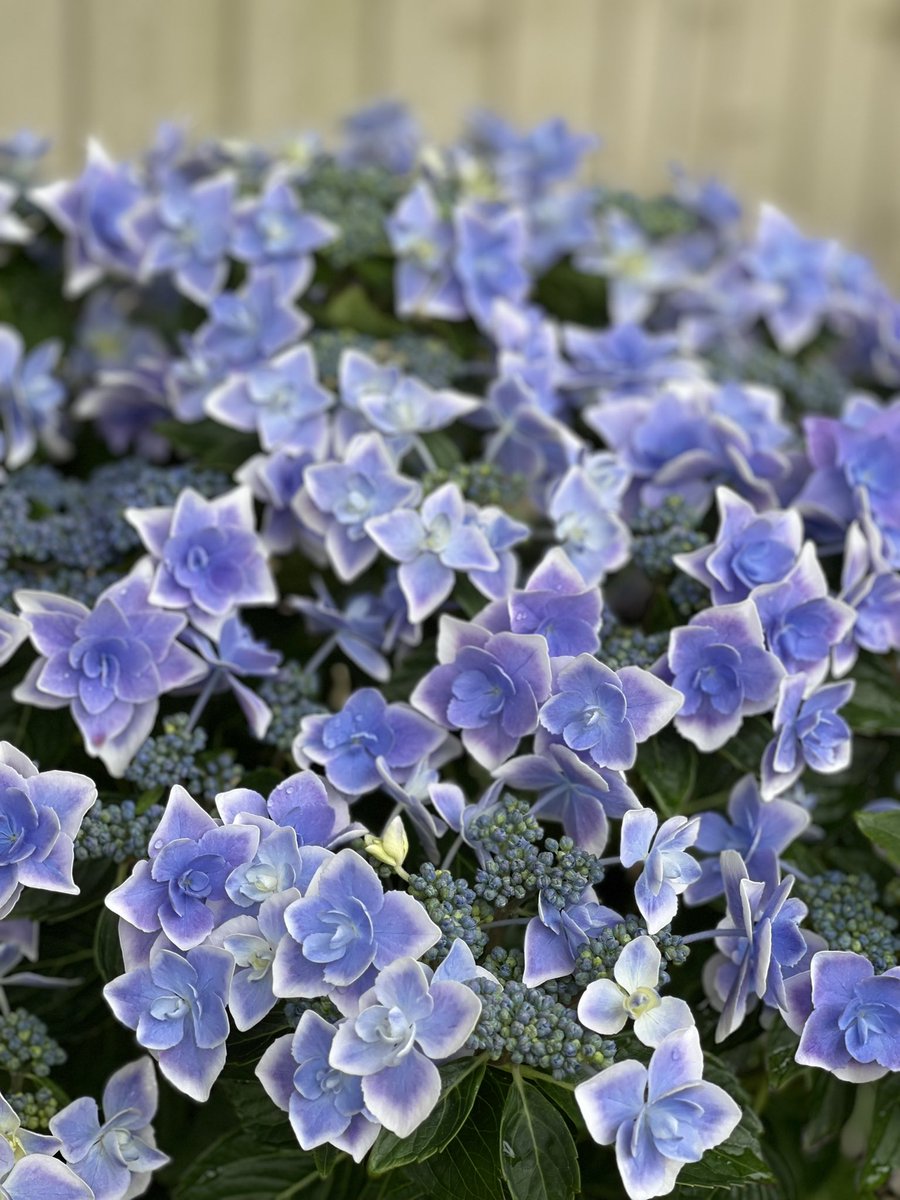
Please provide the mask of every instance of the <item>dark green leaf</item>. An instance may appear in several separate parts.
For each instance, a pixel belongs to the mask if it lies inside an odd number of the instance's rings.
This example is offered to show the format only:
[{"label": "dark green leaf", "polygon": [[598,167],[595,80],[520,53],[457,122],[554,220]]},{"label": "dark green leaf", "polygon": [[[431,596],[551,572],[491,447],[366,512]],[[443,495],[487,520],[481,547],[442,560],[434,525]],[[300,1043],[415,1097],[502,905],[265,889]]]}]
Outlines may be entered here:
[{"label": "dark green leaf", "polygon": [[867,735],[900,732],[900,681],[895,671],[884,658],[866,657],[858,662],[853,672],[856,685],[853,697],[843,709],[842,714],[855,732]]},{"label": "dark green leaf", "polygon": [[320,1181],[312,1155],[299,1150],[264,1148],[252,1135],[236,1134],[232,1131],[214,1143],[184,1168],[173,1194],[175,1200],[290,1200],[308,1190],[314,1182]]},{"label": "dark green leaf", "polygon": [[544,1076],[540,1078],[532,1077],[530,1081],[542,1090],[547,1097],[579,1128],[583,1128],[584,1122],[574,1096],[573,1088],[560,1081],[555,1080],[550,1076]]},{"label": "dark green leaf", "polygon": [[874,1195],[880,1192],[900,1163],[900,1078],[895,1074],[886,1077],[877,1083],[872,1123],[863,1163],[860,1169],[860,1196]]},{"label": "dark green leaf", "polygon": [[700,1162],[686,1165],[679,1177],[679,1183],[686,1187],[704,1190],[719,1188],[741,1189],[749,1185],[762,1185],[774,1182],[774,1176],[762,1156],[757,1138],[741,1123],[727,1141],[706,1152]]},{"label": "dark green leaf", "polygon": [[811,1102],[811,1117],[802,1130],[801,1144],[805,1153],[814,1154],[829,1142],[836,1138],[851,1113],[855,1091],[854,1086],[840,1081],[824,1072],[816,1072],[814,1093]]},{"label": "dark green leaf", "polygon": [[389,336],[404,328],[394,318],[377,307],[372,301],[362,286],[358,284],[350,284],[330,300],[321,316],[324,323],[333,327],[353,330],[378,337]]},{"label": "dark green leaf", "polygon": [[805,1068],[796,1063],[795,1055],[799,1040],[798,1036],[791,1031],[783,1021],[778,1021],[768,1033],[766,1055],[766,1064],[770,1086],[779,1090],[805,1072]]},{"label": "dark green leaf", "polygon": [[484,1060],[464,1059],[444,1066],[441,1071],[443,1086],[440,1100],[431,1115],[408,1137],[402,1139],[383,1129],[370,1154],[368,1165],[371,1174],[380,1175],[412,1162],[422,1161],[443,1150],[457,1134],[472,1110],[485,1070]]},{"label": "dark green leaf", "polygon": [[879,812],[856,812],[855,817],[856,823],[865,836],[883,851],[895,867],[900,868],[900,808]]},{"label": "dark green leaf", "polygon": [[118,934],[119,918],[108,909],[104,907],[100,912],[95,928],[94,941],[94,958],[100,978],[106,983],[125,972]]},{"label": "dark green leaf", "polygon": [[218,1085],[223,1091],[232,1105],[241,1128],[264,1142],[281,1144],[294,1147],[296,1142],[287,1113],[277,1107],[265,1091],[257,1077],[246,1078],[223,1077]]},{"label": "dark green leaf", "polygon": [[567,1124],[557,1109],[540,1090],[516,1076],[514,1085],[508,1092],[500,1127],[502,1171],[513,1200],[568,1200],[576,1195],[581,1187],[577,1152]]},{"label": "dark green leaf", "polygon": [[312,1151],[318,1172],[322,1178],[328,1177],[334,1170],[338,1163],[346,1157],[344,1152],[326,1142]]},{"label": "dark green leaf", "polygon": [[635,768],[652,794],[654,799],[666,817],[680,813],[692,794],[696,778],[697,756],[693,747],[672,730],[664,730],[658,736],[641,745]]}]

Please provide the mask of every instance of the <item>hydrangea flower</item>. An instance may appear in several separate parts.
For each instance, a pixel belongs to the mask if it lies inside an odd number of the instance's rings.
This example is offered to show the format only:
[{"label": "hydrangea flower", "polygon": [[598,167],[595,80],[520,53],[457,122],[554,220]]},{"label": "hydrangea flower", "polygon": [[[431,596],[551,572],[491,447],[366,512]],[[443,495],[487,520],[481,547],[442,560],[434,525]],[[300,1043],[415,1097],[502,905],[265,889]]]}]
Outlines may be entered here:
[{"label": "hydrangea flower", "polygon": [[61,343],[54,340],[43,342],[26,353],[21,335],[10,326],[0,325],[0,423],[2,430],[0,441],[0,456],[10,469],[17,469],[32,458],[40,443],[55,457],[65,457],[71,453],[71,444],[65,432],[63,407],[66,396],[65,388],[54,373],[62,351]]},{"label": "hydrangea flower", "polygon": [[[34,1132],[22,1126],[19,1116],[2,1094],[0,1094],[0,1187],[7,1186],[9,1177],[8,1173],[15,1163],[26,1157],[49,1156],[56,1154],[60,1147],[58,1138]],[[24,1190],[17,1193],[25,1200],[29,1200]],[[87,1197],[87,1193],[79,1191],[78,1196]]]},{"label": "hydrangea flower", "polygon": [[676,555],[673,560],[680,569],[709,588],[715,606],[743,601],[757,586],[776,583],[786,578],[798,560],[803,542],[803,524],[801,516],[795,509],[758,513],[750,503],[725,486],[715,490],[719,516],[719,526],[715,541],[689,553]]},{"label": "hydrangea flower", "polygon": [[660,731],[678,711],[683,701],[680,694],[647,671],[635,666],[624,666],[618,673],[605,666],[591,654],[580,654],[560,667],[555,676],[553,693],[540,709],[539,720],[552,734],[559,735],[570,749],[589,756],[597,766],[620,770],[629,769],[635,762],[637,745]]},{"label": "hydrangea flower", "polygon": [[382,759],[389,769],[411,767],[432,753],[445,739],[445,732],[403,703],[388,704],[376,689],[364,688],[352,693],[339,714],[312,714],[302,719],[300,732],[294,742],[293,753],[300,767],[312,762],[324,766],[327,779],[339,790],[355,796],[373,790],[382,783],[375,759]]},{"label": "hydrangea flower", "polygon": [[106,272],[133,279],[138,271],[140,244],[128,220],[145,195],[130,166],[115,164],[96,140],[89,139],[87,151],[87,163],[81,176],[75,182],[61,181],[32,190],[29,197],[65,234],[65,295],[76,298],[98,282]]},{"label": "hydrangea flower", "polygon": [[295,887],[288,887],[264,898],[255,915],[240,915],[226,920],[214,930],[209,939],[209,944],[222,947],[234,958],[235,968],[228,1000],[228,1006],[236,1027],[243,1032],[252,1028],[265,1018],[277,1002],[273,989],[273,965],[278,945],[287,933],[284,915],[286,908],[301,895]]},{"label": "hydrangea flower", "polygon": [[877,976],[870,960],[855,952],[822,950],[813,956],[810,967],[812,1010],[804,1025],[795,1058],[798,1064],[826,1069],[841,1080],[860,1083],[880,1078],[888,1072],[900,1070],[900,968],[894,967]]},{"label": "hydrangea flower", "polygon": [[437,650],[439,663],[418,683],[411,696],[411,703],[444,728],[460,729],[466,750],[482,765],[492,770],[514,753],[521,739],[537,727],[539,706],[550,696],[550,662],[545,639],[537,634],[490,633],[482,627],[445,616],[440,621]]},{"label": "hydrangea flower", "polygon": [[59,1139],[62,1156],[76,1174],[90,1187],[96,1200],[122,1200],[143,1194],[149,1185],[152,1172],[169,1163],[169,1157],[157,1149],[152,1124],[158,1105],[158,1088],[152,1059],[144,1057],[119,1069],[110,1076],[103,1090],[103,1122],[95,1100],[85,1097],[75,1100],[49,1119],[51,1132]]},{"label": "hydrangea flower", "polygon": [[342,119],[341,126],[343,140],[338,152],[339,161],[352,168],[381,168],[399,175],[405,175],[412,171],[417,157],[422,135],[417,121],[404,102],[390,99],[374,101]]},{"label": "hydrangea flower", "polygon": [[761,207],[755,243],[741,256],[742,264],[752,278],[766,285],[769,297],[764,313],[766,322],[780,350],[793,355],[814,337],[825,313],[828,299],[827,266],[831,250],[829,242],[806,237],[774,206],[765,204]]},{"label": "hydrangea flower", "polygon": [[720,853],[725,850],[734,850],[740,854],[751,878],[763,878],[773,853],[778,859],[789,845],[806,830],[810,823],[810,814],[802,805],[788,798],[776,799],[765,798],[765,782],[762,791],[753,775],[747,775],[734,786],[729,796],[726,816],[716,811],[707,811],[699,814],[695,850],[711,856],[702,861],[700,878],[686,890],[685,899],[688,904],[697,905],[709,902],[723,893]]},{"label": "hydrangea flower", "polygon": [[265,1051],[255,1071],[267,1093],[277,1106],[289,1114],[291,1126],[302,1149],[310,1150],[327,1143],[351,1155],[355,1162],[360,1162],[375,1141],[381,1127],[366,1108],[359,1076],[345,1073],[330,1065],[329,1058],[337,1029],[314,1011],[308,1010],[302,1014],[294,1033],[277,1038]]},{"label": "hydrangea flower", "polygon": [[540,893],[538,899],[538,915],[528,921],[525,932],[523,982],[526,987],[536,987],[551,979],[569,976],[574,969],[579,948],[604,929],[621,921],[620,915],[599,904],[589,893],[580,903],[568,905],[561,909],[553,905]]},{"label": "hydrangea flower", "polygon": [[273,976],[275,995],[290,997],[317,997],[354,984],[373,966],[379,970],[404,955],[420,956],[440,939],[441,931],[414,897],[402,891],[385,891],[374,869],[354,851],[346,848],[320,866],[304,895],[287,908],[284,919],[289,934],[279,945],[274,964]]},{"label": "hydrangea flower", "polygon": [[220,826],[180,785],[174,785],[161,820],[150,840],[149,859],[137,863],[130,877],[106,896],[106,906],[141,931],[152,933],[161,929],[178,949],[189,950],[204,942],[216,924],[215,904],[226,899],[225,883],[230,873],[243,863],[250,861],[258,849],[260,834],[258,827],[249,824]]},{"label": "hydrangea flower", "polygon": [[793,786],[807,766],[821,774],[836,773],[846,768],[851,760],[852,730],[837,711],[850,700],[856,684],[852,680],[819,687],[804,699],[808,681],[801,675],[792,675],[782,680],[773,722],[776,737],[765,749],[761,766],[763,799],[768,800]]},{"label": "hydrangea flower", "polygon": [[380,971],[371,990],[361,998],[359,1013],[339,1024],[329,1055],[329,1064],[342,1072],[362,1077],[362,1093],[366,1107],[375,1119],[399,1137],[407,1137],[433,1110],[440,1096],[441,1077],[432,1059],[446,1059],[461,1049],[475,1026],[481,1011],[481,1002],[467,985],[446,979],[434,980],[427,969],[410,957],[402,957]]},{"label": "hydrangea flower", "polygon": [[340,462],[327,462],[308,467],[304,473],[304,489],[295,497],[294,508],[301,521],[322,537],[330,565],[343,582],[349,582],[358,577],[378,557],[378,547],[365,531],[366,523],[372,518],[416,503],[420,495],[420,484],[399,474],[380,434],[375,433],[353,437]]},{"label": "hydrangea flower", "polygon": [[423,621],[449,597],[456,581],[456,572],[499,570],[499,562],[483,532],[474,524],[467,522],[467,505],[457,484],[447,483],[430,493],[422,503],[420,510],[401,509],[371,518],[365,523],[365,530],[382,552],[400,563],[397,579],[407,601],[409,621],[416,623]]},{"label": "hydrangea flower", "polygon": [[567,386],[580,390],[588,389],[604,400],[616,400],[631,396],[641,396],[674,380],[703,378],[703,367],[699,361],[683,354],[676,335],[650,333],[640,325],[625,322],[600,331],[567,324],[563,330],[563,344],[571,363],[566,382]]},{"label": "hydrangea flower", "polygon": [[235,258],[250,265],[252,270],[267,269],[273,273],[283,294],[293,296],[303,291],[313,271],[312,253],[336,239],[339,230],[324,218],[302,210],[295,190],[277,174],[273,174],[261,195],[240,202],[236,208],[231,237],[231,251]]},{"label": "hydrangea flower", "polygon": [[216,807],[225,824],[235,823],[243,816],[252,816],[269,820],[281,827],[294,830],[299,847],[317,846],[333,848],[355,837],[363,827],[350,823],[348,805],[344,798],[329,791],[320,777],[307,769],[287,777],[274,788],[267,798],[252,789],[240,787],[221,793],[216,797]]},{"label": "hydrangea flower", "polygon": [[40,771],[29,758],[4,740],[0,744],[0,918],[11,912],[24,886],[68,894],[79,894],[73,878],[74,839],[86,814],[98,798],[96,785],[86,776],[67,771]]},{"label": "hydrangea flower", "polygon": [[395,259],[394,274],[395,311],[399,317],[427,316],[454,321],[466,319],[467,311],[461,285],[453,266],[454,233],[450,221],[442,215],[433,192],[428,183],[421,179],[399,202],[385,224]]},{"label": "hydrangea flower", "polygon": [[148,963],[133,968],[104,986],[103,994],[117,1019],[136,1032],[138,1043],[153,1053],[165,1078],[176,1088],[198,1102],[205,1102],[226,1061],[225,1043],[230,1031],[226,1007],[235,963],[231,954],[220,948],[207,945],[198,946],[183,955],[158,944],[151,950]]},{"label": "hydrangea flower", "polygon": [[651,937],[642,935],[623,947],[613,969],[613,979],[599,979],[590,983],[578,1003],[578,1018],[586,1027],[606,1036],[620,1033],[631,1018],[635,1036],[645,1045],[656,1048],[669,1033],[694,1026],[694,1019],[689,1006],[684,1000],[673,996],[660,997],[658,992],[660,967],[662,958],[659,948]]},{"label": "hydrangea flower", "polygon": [[853,608],[856,615],[853,628],[832,651],[832,672],[838,677],[847,673],[855,664],[860,648],[880,655],[900,648],[900,574],[889,569],[884,553],[882,536],[872,519],[851,522],[846,534],[842,569],[840,599]]},{"label": "hydrangea flower", "polygon": [[722,606],[699,613],[685,626],[674,629],[670,636],[667,659],[668,675],[673,685],[684,697],[684,703],[674,720],[676,729],[703,752],[717,750],[739,731],[745,716],[765,712],[775,705],[778,687],[785,671],[779,659],[764,648],[762,623],[753,601],[748,599],[737,604]]},{"label": "hydrangea flower", "polygon": [[71,1169],[58,1159],[51,1157],[46,1153],[27,1154],[15,1160],[10,1152],[8,1163],[6,1153],[0,1147],[0,1197],[4,1200],[33,1200],[37,1197],[50,1197],[54,1200],[93,1200],[93,1191]]},{"label": "hydrangea flower", "polygon": [[167,609],[182,610],[201,633],[217,639],[227,618],[240,606],[275,604],[277,591],[266,554],[256,531],[252,495],[248,487],[239,487],[210,501],[189,487],[182,491],[174,507],[127,509],[125,513],[152,557],[155,571],[148,601]]},{"label": "hydrangea flower", "polygon": [[140,267],[143,278],[162,273],[170,274],[177,289],[200,306],[206,306],[220,293],[227,279],[227,255],[232,233],[236,179],[228,172],[190,184],[175,175],[168,179],[164,190],[153,202],[133,218],[134,231],[144,247]]},{"label": "hydrangea flower", "polygon": [[259,366],[244,374],[236,374],[206,397],[204,407],[208,415],[225,425],[246,432],[258,432],[263,450],[270,451],[281,448],[301,452],[306,450],[318,458],[324,457],[328,441],[328,423],[324,414],[333,402],[333,396],[318,383],[314,354],[310,346],[301,345],[277,356],[264,366]]},{"label": "hydrangea flower", "polygon": [[17,188],[8,183],[0,181],[0,243],[7,244],[25,244],[33,238],[33,229],[13,211],[18,195]]},{"label": "hydrangea flower", "polygon": [[273,715],[267,704],[241,680],[242,676],[270,677],[276,674],[281,663],[281,655],[253,637],[251,631],[236,614],[226,618],[219,633],[217,646],[194,630],[186,631],[184,638],[213,669],[204,687],[211,691],[228,689],[232,691],[247,721],[251,733],[258,738],[263,738]]},{"label": "hydrangea flower", "polygon": [[29,621],[0,609],[0,667],[9,661],[20,647],[28,640],[30,628]]},{"label": "hydrangea flower", "polygon": [[684,1164],[699,1161],[705,1152],[729,1138],[741,1119],[741,1109],[723,1089],[702,1079],[703,1059],[698,1031],[694,1027],[671,1032],[655,1049],[648,1068],[635,1060],[619,1061],[576,1087],[575,1097],[592,1139],[604,1146],[615,1142],[617,1163],[629,1200],[645,1200],[670,1193]]},{"label": "hydrangea flower", "polygon": [[530,483],[530,492],[541,511],[547,507],[545,494],[548,485],[554,484],[577,459],[585,444],[566,424],[542,410],[537,394],[522,377],[520,372],[515,371],[510,375],[503,375],[491,384],[481,416],[493,429],[484,442],[484,461],[495,463],[501,469],[523,477]]},{"label": "hydrangea flower", "polygon": [[527,230],[522,212],[516,209],[467,201],[456,206],[453,215],[455,242],[453,265],[461,286],[467,309],[477,323],[486,328],[490,327],[493,305],[499,298],[520,305],[526,298],[530,283],[529,276],[523,265],[527,247]]},{"label": "hydrangea flower", "polygon": [[695,843],[699,831],[698,820],[679,816],[670,817],[660,825],[657,814],[650,809],[640,808],[627,810],[622,817],[620,856],[621,865],[627,868],[643,862],[643,869],[634,886],[635,900],[650,933],[656,933],[673,920],[678,910],[678,896],[700,878],[700,865],[685,851]]},{"label": "hydrangea flower", "polygon": [[631,541],[628,529],[617,513],[618,504],[596,487],[584,467],[571,467],[553,490],[548,507],[548,514],[554,524],[555,537],[588,586],[602,581],[607,574],[623,566],[628,559]]}]

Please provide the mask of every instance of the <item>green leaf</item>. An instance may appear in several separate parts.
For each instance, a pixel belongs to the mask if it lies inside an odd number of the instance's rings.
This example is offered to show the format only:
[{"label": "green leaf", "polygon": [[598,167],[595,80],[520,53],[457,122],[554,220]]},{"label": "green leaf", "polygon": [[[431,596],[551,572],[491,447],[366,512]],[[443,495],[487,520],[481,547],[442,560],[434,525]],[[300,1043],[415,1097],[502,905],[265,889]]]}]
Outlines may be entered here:
[{"label": "green leaf", "polygon": [[409,1163],[422,1161],[443,1150],[455,1137],[470,1114],[485,1072],[485,1061],[471,1058],[448,1064],[441,1069],[443,1087],[437,1106],[426,1120],[408,1137],[401,1139],[387,1130],[382,1131],[372,1149],[368,1162],[369,1173],[377,1176]]},{"label": "green leaf", "polygon": [[497,1078],[504,1073],[490,1069],[485,1075],[470,1117],[457,1137],[441,1152],[420,1163],[412,1164],[405,1168],[404,1175],[419,1185],[427,1200],[506,1200],[501,1180],[500,1120],[504,1099],[504,1080]]},{"label": "green leaf", "polygon": [[584,1128],[584,1122],[575,1099],[573,1087],[555,1079],[550,1076],[543,1076],[539,1078],[535,1075],[530,1077],[530,1081],[542,1091],[579,1129]]},{"label": "green leaf", "polygon": [[323,1178],[327,1178],[334,1170],[338,1163],[346,1158],[345,1152],[338,1149],[329,1143],[325,1143],[312,1151],[318,1173]]},{"label": "green leaf", "polygon": [[154,430],[164,436],[179,453],[191,459],[195,465],[220,469],[230,473],[248,459],[258,448],[258,441],[255,436],[241,433],[210,420],[187,424],[172,420],[162,420],[155,425]]},{"label": "green leaf", "polygon": [[262,1148],[257,1139],[248,1135],[231,1131],[215,1142],[184,1168],[173,1194],[174,1200],[292,1200],[320,1181],[312,1155],[299,1150]]},{"label": "green leaf", "polygon": [[264,1142],[296,1146],[296,1141],[286,1112],[277,1107],[254,1075],[248,1078],[222,1077],[219,1086],[230,1101],[242,1130]]},{"label": "green leaf", "polygon": [[693,747],[672,730],[667,729],[641,746],[635,767],[664,815],[669,816],[680,813],[692,794],[695,784],[697,768],[697,755]]},{"label": "green leaf", "polygon": [[93,951],[98,973],[105,983],[124,973],[124,964],[118,934],[119,918],[104,906],[100,912],[95,928]]},{"label": "green leaf", "polygon": [[867,838],[884,852],[895,867],[900,868],[900,808],[879,812],[870,812],[860,811],[855,814],[855,820],[858,827]]},{"label": "green leaf", "polygon": [[801,1146],[805,1154],[814,1154],[836,1138],[849,1117],[853,1106],[855,1087],[823,1072],[816,1072],[814,1094],[806,1104],[811,1111],[810,1120],[802,1127]]},{"label": "green leaf", "polygon": [[766,1066],[770,1086],[778,1090],[805,1073],[806,1069],[794,1061],[799,1039],[783,1021],[778,1021],[768,1033],[766,1052]]},{"label": "green leaf", "polygon": [[900,732],[900,678],[884,658],[866,657],[859,660],[852,674],[856,684],[854,694],[841,713],[855,732],[867,735]]},{"label": "green leaf", "polygon": [[500,1127],[502,1171],[513,1200],[569,1200],[580,1191],[580,1178],[577,1152],[567,1124],[557,1109],[539,1089],[523,1081],[517,1073],[505,1103]]},{"label": "green leaf", "polygon": [[762,1156],[758,1140],[742,1122],[726,1141],[706,1152],[700,1162],[687,1165],[679,1176],[679,1183],[686,1187],[703,1190],[718,1188],[742,1189],[749,1185],[769,1184],[774,1182],[774,1176]]},{"label": "green leaf", "polygon": [[772,727],[768,720],[758,717],[745,720],[738,735],[730,740],[719,752],[735,769],[742,773],[756,774],[764,751],[772,738]]},{"label": "green leaf", "polygon": [[390,315],[377,307],[361,285],[354,283],[345,288],[329,301],[321,316],[322,322],[333,327],[348,329],[378,337],[389,336],[403,329],[402,325]]},{"label": "green leaf", "polygon": [[860,1196],[876,1195],[883,1188],[900,1162],[900,1078],[896,1074],[885,1077],[877,1085],[872,1124],[863,1163],[860,1169]]}]

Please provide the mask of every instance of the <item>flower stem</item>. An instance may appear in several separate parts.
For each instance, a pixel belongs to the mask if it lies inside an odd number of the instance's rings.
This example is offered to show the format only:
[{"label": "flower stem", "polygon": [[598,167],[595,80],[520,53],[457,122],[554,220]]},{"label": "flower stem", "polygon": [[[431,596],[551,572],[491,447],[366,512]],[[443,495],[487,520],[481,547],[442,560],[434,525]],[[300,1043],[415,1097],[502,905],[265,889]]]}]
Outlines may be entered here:
[{"label": "flower stem", "polygon": [[304,672],[309,675],[313,674],[330,654],[334,647],[337,641],[337,634],[331,634],[319,647],[305,665]]},{"label": "flower stem", "polygon": [[187,734],[192,732],[208,702],[212,696],[219,681],[220,670],[217,666],[211,670],[203,687],[198,695],[190,712],[186,729]]},{"label": "flower stem", "polygon": [[453,842],[441,863],[439,869],[442,870],[448,870],[456,855],[463,843],[463,836],[461,832]]}]

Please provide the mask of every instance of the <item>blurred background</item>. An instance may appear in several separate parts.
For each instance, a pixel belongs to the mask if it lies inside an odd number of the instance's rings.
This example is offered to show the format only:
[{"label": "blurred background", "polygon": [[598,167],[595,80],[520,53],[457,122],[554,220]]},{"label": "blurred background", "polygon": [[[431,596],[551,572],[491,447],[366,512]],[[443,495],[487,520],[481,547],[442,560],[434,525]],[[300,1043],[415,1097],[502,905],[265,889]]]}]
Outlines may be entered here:
[{"label": "blurred background", "polygon": [[87,134],[96,134],[115,155],[127,155],[146,145],[159,118],[186,119],[196,133],[273,139],[308,128],[332,132],[342,115],[374,97],[407,99],[433,138],[451,139],[467,111],[484,104],[525,125],[556,114],[605,139],[593,171],[600,181],[650,191],[664,187],[673,159],[695,172],[716,174],[751,202],[765,198],[781,206],[812,232],[836,236],[874,257],[882,275],[900,286],[900,0],[0,0],[0,136],[25,126],[54,137],[53,171],[73,171],[80,162]]}]

